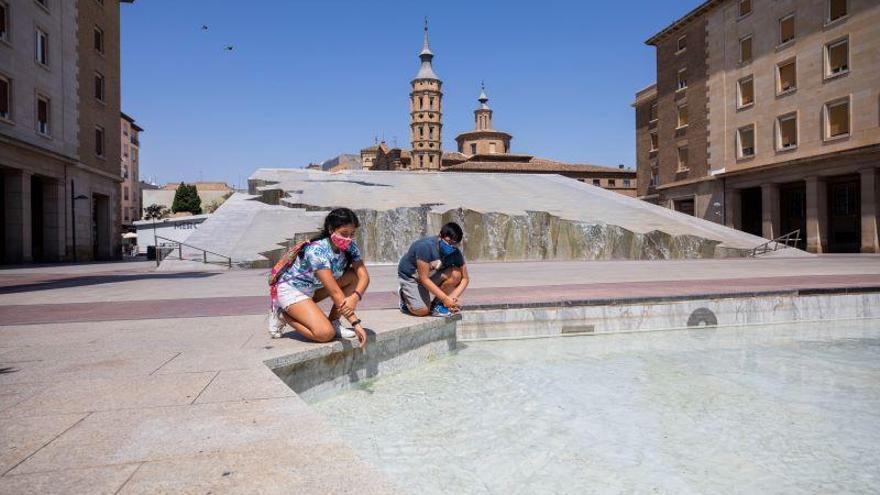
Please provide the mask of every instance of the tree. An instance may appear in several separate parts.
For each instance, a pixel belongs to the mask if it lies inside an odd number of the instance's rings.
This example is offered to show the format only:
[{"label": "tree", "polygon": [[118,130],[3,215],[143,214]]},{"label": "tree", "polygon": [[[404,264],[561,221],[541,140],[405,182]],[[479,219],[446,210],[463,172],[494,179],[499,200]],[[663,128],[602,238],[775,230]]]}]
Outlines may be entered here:
[{"label": "tree", "polygon": [[189,212],[195,215],[199,214],[202,212],[200,199],[195,185],[189,185],[181,182],[176,191],[171,209],[173,213],[184,212]]},{"label": "tree", "polygon": [[161,205],[154,203],[144,208],[144,220],[156,220],[164,218],[168,216],[168,210]]}]

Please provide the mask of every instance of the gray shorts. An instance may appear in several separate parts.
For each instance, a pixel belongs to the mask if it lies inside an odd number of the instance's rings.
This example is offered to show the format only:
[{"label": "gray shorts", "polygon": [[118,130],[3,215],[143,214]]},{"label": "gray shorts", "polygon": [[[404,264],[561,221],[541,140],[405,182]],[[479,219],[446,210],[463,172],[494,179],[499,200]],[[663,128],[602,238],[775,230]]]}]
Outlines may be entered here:
[{"label": "gray shorts", "polygon": [[[400,294],[407,306],[413,310],[418,310],[430,308],[431,303],[434,296],[421,284],[416,280],[410,280],[399,278],[400,290]],[[442,271],[438,271],[429,278],[438,286],[442,283]]]}]

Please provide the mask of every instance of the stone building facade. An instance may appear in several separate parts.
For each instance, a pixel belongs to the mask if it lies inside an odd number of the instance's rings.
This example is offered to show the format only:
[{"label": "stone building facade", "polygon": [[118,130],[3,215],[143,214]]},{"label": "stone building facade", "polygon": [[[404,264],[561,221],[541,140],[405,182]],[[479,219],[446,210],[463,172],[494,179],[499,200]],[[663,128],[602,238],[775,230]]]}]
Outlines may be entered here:
[{"label": "stone building facade", "polygon": [[139,134],[144,130],[135,123],[134,119],[122,112],[121,117],[121,174],[122,178],[120,198],[120,213],[123,229],[132,230],[134,222],[141,219],[141,213],[143,208],[142,197],[139,175]]},{"label": "stone building facade", "polygon": [[120,257],[119,206],[120,177],[119,0],[36,0],[16,2],[1,2],[0,51],[0,188],[4,192],[0,235],[3,239],[0,257],[3,263],[42,261],[108,259]]},{"label": "stone building facade", "polygon": [[[771,2],[744,0],[709,0],[647,41],[657,49],[658,68],[655,97],[644,91],[636,95],[637,149],[639,177],[649,177],[655,167],[658,171],[656,185],[643,184],[639,197],[771,239],[799,229],[803,247],[813,252],[879,252],[877,221],[877,170],[880,165],[880,45],[880,4],[872,0],[782,0]],[[689,120],[684,135],[678,135],[675,106],[677,92],[685,93]],[[669,173],[678,165],[675,154],[684,142],[690,152],[689,172],[683,176]],[[685,90],[680,89],[680,70],[686,71]],[[650,150],[652,133],[657,132],[657,150]],[[656,103],[656,120],[644,117]],[[691,73],[695,66],[700,72],[696,79]]]}]

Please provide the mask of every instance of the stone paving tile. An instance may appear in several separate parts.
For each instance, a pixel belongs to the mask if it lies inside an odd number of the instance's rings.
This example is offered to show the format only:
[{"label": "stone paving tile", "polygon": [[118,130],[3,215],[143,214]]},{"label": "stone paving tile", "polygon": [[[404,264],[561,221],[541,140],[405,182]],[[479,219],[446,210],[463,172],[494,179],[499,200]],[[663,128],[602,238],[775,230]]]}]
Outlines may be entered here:
[{"label": "stone paving tile", "polygon": [[200,494],[212,493],[217,494],[341,494],[374,495],[399,493],[392,483],[379,471],[359,459],[348,446],[340,443],[316,445],[306,450],[259,450],[238,454],[201,455],[188,458],[145,463],[122,489],[119,494],[185,493]]},{"label": "stone paving tile", "polygon": [[108,466],[92,468],[17,475],[11,475],[0,477],[0,493],[6,494],[29,495],[70,495],[74,494],[107,495],[113,495],[119,490],[138,468],[139,464]]},{"label": "stone paving tile", "polygon": [[31,383],[55,383],[61,380],[114,378],[125,376],[148,375],[160,367],[166,362],[176,356],[179,352],[160,350],[141,350],[137,352],[124,352],[112,351],[89,358],[82,357],[65,360],[32,361],[17,363],[10,365],[14,371],[7,372],[0,375],[0,384]]},{"label": "stone paving tile", "polygon": [[294,392],[288,387],[273,373],[266,366],[250,370],[231,370],[218,372],[211,382],[197,398],[196,404],[278,398],[295,396]]},{"label": "stone paving tile", "polygon": [[[740,292],[753,292],[759,290],[794,290],[802,288],[859,286],[863,285],[880,286],[880,274],[849,274],[710,279],[649,281],[630,281],[609,283],[563,284],[522,287],[501,285],[490,288],[474,288],[468,291],[464,299],[465,307],[510,304],[520,304],[627,297],[645,297]],[[267,298],[263,295],[204,297],[167,300],[157,299],[126,301],[124,305],[117,302],[72,303],[41,305],[0,305],[0,322],[10,325],[46,324],[58,321],[134,321],[145,319],[186,317],[190,318],[244,315],[266,315]],[[392,291],[371,291],[362,305],[362,309],[388,309],[397,307],[397,296]]]},{"label": "stone paving tile", "polygon": [[61,434],[85,418],[87,414],[69,414],[37,417],[6,417],[0,418],[0,461],[0,476],[1,476]]},{"label": "stone paving tile", "polygon": [[6,414],[16,416],[38,416],[52,414],[77,413],[147,407],[182,405],[191,404],[214,377],[214,373],[187,373],[185,374],[120,377],[100,379],[68,380],[47,385],[39,392],[6,411]]},{"label": "stone paving tile", "polygon": [[314,445],[340,441],[338,434],[330,428],[324,419],[312,410],[298,396],[278,399],[113,411],[92,413],[88,417],[11,471],[17,474],[189,457],[200,454],[243,453],[266,449],[278,451],[303,451]]},{"label": "stone paving tile", "polygon": [[12,408],[21,402],[41,392],[44,388],[44,384],[38,383],[16,383],[12,384],[6,384],[0,385],[0,413]]}]

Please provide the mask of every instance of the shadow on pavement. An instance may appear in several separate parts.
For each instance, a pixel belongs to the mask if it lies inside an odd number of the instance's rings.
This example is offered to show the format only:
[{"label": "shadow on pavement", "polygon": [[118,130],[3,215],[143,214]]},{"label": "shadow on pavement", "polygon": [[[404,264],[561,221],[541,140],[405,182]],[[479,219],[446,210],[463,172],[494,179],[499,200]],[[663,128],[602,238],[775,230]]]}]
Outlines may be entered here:
[{"label": "shadow on pavement", "polygon": [[212,277],[221,274],[221,272],[178,272],[172,273],[150,272],[137,274],[117,274],[64,277],[53,280],[45,280],[38,282],[0,287],[0,295],[46,290],[70,288],[149,279],[191,279]]}]

